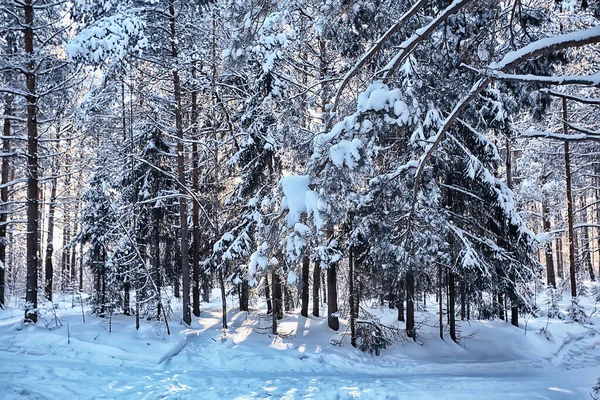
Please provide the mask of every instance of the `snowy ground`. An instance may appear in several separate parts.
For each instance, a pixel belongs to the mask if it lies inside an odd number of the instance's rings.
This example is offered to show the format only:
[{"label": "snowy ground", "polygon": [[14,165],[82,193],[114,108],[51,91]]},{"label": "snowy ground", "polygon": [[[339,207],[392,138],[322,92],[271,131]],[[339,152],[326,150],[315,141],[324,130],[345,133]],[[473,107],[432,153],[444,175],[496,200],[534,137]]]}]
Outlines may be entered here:
[{"label": "snowy ground", "polygon": [[[266,334],[269,321],[261,312],[242,313],[233,311],[229,314],[230,328],[226,338],[222,340],[220,313],[216,301],[202,308],[202,317],[194,321],[191,329],[185,329],[176,321],[172,322],[173,335],[165,336],[162,327],[145,320],[139,332],[134,329],[134,317],[117,316],[112,319],[112,333],[108,332],[108,322],[88,315],[84,325],[79,307],[72,308],[70,301],[59,303],[57,312],[64,326],[52,329],[21,325],[22,312],[14,308],[0,311],[0,399],[28,398],[33,399],[105,398],[148,399],[170,398],[211,399],[299,398],[334,399],[590,399],[591,389],[600,373],[600,317],[593,317],[595,324],[587,327],[550,320],[548,325],[549,339],[538,331],[547,324],[546,318],[528,319],[527,330],[513,327],[503,321],[462,323],[460,330],[464,339],[460,345],[439,340],[434,326],[420,337],[420,342],[385,349],[380,357],[372,357],[351,347],[346,337],[340,347],[329,344],[332,339],[342,340],[341,334],[330,331],[324,318],[304,318],[296,314],[286,315],[279,330],[290,335],[283,338]],[[379,310],[385,319],[393,320],[396,310]],[[594,306],[590,300],[581,302],[591,312]]]}]

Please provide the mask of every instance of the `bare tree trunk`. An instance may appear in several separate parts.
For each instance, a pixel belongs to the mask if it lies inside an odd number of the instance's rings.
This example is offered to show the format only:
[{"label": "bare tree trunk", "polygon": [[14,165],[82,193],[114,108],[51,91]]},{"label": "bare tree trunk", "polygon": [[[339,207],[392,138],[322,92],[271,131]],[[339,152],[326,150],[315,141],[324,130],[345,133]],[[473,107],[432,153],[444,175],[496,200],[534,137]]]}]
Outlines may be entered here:
[{"label": "bare tree trunk", "polygon": [[[572,188],[571,181],[571,170],[570,161],[569,142],[564,140],[565,166],[566,185],[567,205],[568,235],[570,284],[571,286],[571,296],[575,298],[577,294],[576,281],[575,250],[574,233],[573,210]],[[566,97],[562,97],[563,117],[563,132],[566,136],[568,134],[567,109]]]},{"label": "bare tree trunk", "polygon": [[440,339],[444,340],[444,336],[443,313],[443,269],[441,263],[438,267],[438,296],[439,326],[439,331]]},{"label": "bare tree trunk", "polygon": [[414,278],[413,273],[409,271],[406,275],[406,330],[407,336],[412,338],[416,341],[415,320],[415,313],[414,315],[415,307],[414,284]]},{"label": "bare tree trunk", "polygon": [[70,278],[70,256],[69,252],[70,236],[70,208],[67,202],[63,206],[63,242],[62,246],[61,269],[61,290],[64,294],[69,284]]},{"label": "bare tree trunk", "polygon": [[[514,273],[511,273],[510,276],[513,286],[513,290],[510,297],[511,303],[511,325],[518,327],[518,314],[517,293],[516,295],[517,285],[516,279]],[[513,188],[513,179],[512,160],[512,156],[511,141],[507,137],[506,144],[507,148],[506,157],[506,162],[507,184],[508,188],[512,190]]]},{"label": "bare tree trunk", "polygon": [[55,165],[53,168],[53,176],[51,180],[51,194],[48,215],[48,227],[47,242],[45,266],[45,296],[49,302],[53,300],[53,248],[54,224],[56,201],[57,179],[57,173]]},{"label": "bare tree trunk", "polygon": [[267,306],[267,313],[269,313],[273,312],[272,299],[271,300],[270,288],[269,284],[268,273],[265,273],[265,294]]},{"label": "bare tree trunk", "polygon": [[[553,288],[556,288],[556,283],[552,250],[552,243],[550,242],[544,245],[545,260],[547,276],[547,284]],[[548,205],[547,205],[546,201],[543,201],[542,206],[543,228],[544,232],[549,232],[551,228]]]},{"label": "bare tree trunk", "polygon": [[351,339],[351,345],[356,348],[356,338],[357,340],[356,329],[355,303],[354,278],[354,261],[353,246],[349,246],[349,253],[348,260],[349,268],[348,273],[349,295],[350,321]]},{"label": "bare tree trunk", "polygon": [[39,225],[38,174],[38,141],[37,118],[36,71],[34,48],[33,44],[34,36],[34,9],[32,0],[24,0],[25,23],[23,27],[26,54],[28,58],[26,78],[26,85],[28,93],[26,97],[27,105],[27,139],[28,143],[27,166],[27,243],[26,247],[27,259],[26,299],[25,320],[37,323],[37,302],[38,268],[39,261],[38,256]]},{"label": "bare tree trunk", "polygon": [[460,311],[461,321],[465,321],[466,309],[466,291],[465,278],[461,276],[460,281],[460,295],[461,297],[460,302],[461,300]]},{"label": "bare tree trunk", "polygon": [[309,290],[309,275],[310,261],[308,256],[304,256],[302,262],[302,280],[301,303],[301,316],[308,317]]},{"label": "bare tree trunk", "polygon": [[240,293],[240,311],[249,311],[249,285],[248,280],[244,279],[241,284]]},{"label": "bare tree trunk", "polygon": [[[181,267],[183,291],[183,322],[189,325],[191,322],[190,292],[189,249],[187,218],[188,213],[185,186],[185,170],[183,122],[182,117],[181,84],[177,66],[178,60],[177,37],[175,21],[175,11],[174,0],[169,0],[169,15],[171,54],[174,64],[172,69],[175,106],[175,114],[176,130],[178,139],[177,146],[177,165],[180,189],[179,206],[181,245]],[[222,279],[222,273],[219,278]]]},{"label": "bare tree trunk", "polygon": [[316,259],[314,263],[313,276],[313,288],[312,292],[313,298],[313,316],[319,317],[320,311],[320,301],[319,296],[320,284],[321,274],[320,261]]},{"label": "bare tree trunk", "polygon": [[556,240],[557,263],[558,275],[560,279],[563,279],[564,275],[563,266],[563,246],[562,235],[560,232],[559,235]]},{"label": "bare tree trunk", "polygon": [[273,300],[273,312],[276,316],[278,320],[283,318],[283,297],[281,283],[279,274],[274,270],[272,273]]},{"label": "bare tree trunk", "polygon": [[154,224],[153,241],[152,245],[154,253],[152,259],[154,278],[156,286],[157,292],[157,298],[156,302],[157,310],[157,320],[161,319],[161,310],[162,305],[160,287],[161,289],[160,262],[160,221],[161,223],[160,211],[157,207],[154,210]]},{"label": "bare tree trunk", "polygon": [[[596,190],[594,190],[596,207],[595,208],[595,214],[596,222],[600,222],[600,162],[594,163],[594,173],[596,177],[595,183],[596,185]],[[596,228],[597,238],[597,255],[596,259],[599,277],[600,275],[600,227]]]},{"label": "bare tree trunk", "polygon": [[227,329],[228,328],[227,321],[227,304],[225,286],[222,268],[218,268],[218,278],[221,292],[222,306],[222,323],[223,329]]},{"label": "bare tree trunk", "polygon": [[[582,234],[581,237],[582,251],[581,249],[582,261],[583,267],[588,270],[591,281],[595,281],[595,275],[591,259],[591,255],[589,233],[588,228],[584,226],[581,229]],[[585,195],[584,197],[583,193],[580,199],[580,203],[582,219],[582,223],[587,224],[588,222]]]},{"label": "bare tree trunk", "polygon": [[455,278],[454,273],[450,270],[448,270],[448,285],[449,297],[448,312],[450,323],[450,335],[451,339],[455,342],[457,341],[456,332],[455,302],[456,293]]},{"label": "bare tree trunk", "polygon": [[405,291],[404,286],[404,279],[400,279],[399,284],[398,290],[397,307],[398,312],[397,315],[397,320],[400,321],[405,321],[404,312],[404,295]]},{"label": "bare tree trunk", "polygon": [[319,268],[321,269],[321,286],[323,294],[322,293],[323,301],[324,303],[328,303],[327,292],[327,287],[326,270],[323,269],[323,268]]},{"label": "bare tree trunk", "polygon": [[[74,296],[75,287],[77,280],[76,272],[77,274],[76,265],[76,246],[74,242],[70,248],[71,261],[70,259],[71,275],[71,287],[73,291]],[[72,231],[71,233],[72,237],[76,237],[77,231],[77,217],[79,210],[75,209],[74,211],[72,223]]]},{"label": "bare tree trunk", "polygon": [[[8,188],[10,165],[8,155],[10,151],[11,119],[13,98],[12,94],[5,94],[4,103],[3,140],[2,138],[4,156],[2,160],[0,199],[0,309],[4,308],[6,292],[6,247],[8,244],[7,231],[7,227],[9,208],[7,205],[8,199]],[[9,39],[8,44],[9,48],[13,46],[12,40]],[[7,78],[10,79],[11,75],[7,73]]]},{"label": "bare tree trunk", "polygon": [[327,301],[328,309],[328,324],[329,328],[335,331],[339,330],[339,320],[337,316],[338,309],[337,288],[337,269],[336,265],[330,265],[327,269],[327,280],[328,302]]},{"label": "bare tree trunk", "polygon": [[[193,228],[192,235],[193,243],[192,270],[193,282],[192,293],[193,313],[196,317],[200,317],[200,279],[199,275],[200,243],[199,219],[200,211],[198,201],[194,199],[193,204],[193,213],[192,218]],[[191,95],[192,108],[191,112],[193,141],[192,146],[192,189],[195,194],[199,193],[199,167],[198,162],[199,158],[197,140],[198,117],[197,102],[197,91],[195,87]]]}]

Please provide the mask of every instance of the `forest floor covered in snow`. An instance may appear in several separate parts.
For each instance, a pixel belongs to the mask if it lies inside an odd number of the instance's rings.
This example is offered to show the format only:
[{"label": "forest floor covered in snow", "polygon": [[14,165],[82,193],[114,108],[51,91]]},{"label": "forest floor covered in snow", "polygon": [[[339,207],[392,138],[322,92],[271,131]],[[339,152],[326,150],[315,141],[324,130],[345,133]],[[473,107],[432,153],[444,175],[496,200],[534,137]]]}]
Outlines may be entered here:
[{"label": "forest floor covered in snow", "polygon": [[[582,299],[581,303],[592,316],[593,325],[584,325],[539,317],[523,319],[519,329],[502,320],[460,322],[461,344],[440,340],[435,326],[437,305],[433,303],[417,317],[424,324],[417,342],[396,345],[382,351],[378,358],[351,347],[345,323],[337,333],[328,329],[326,318],[303,318],[298,313],[286,314],[280,325],[281,336],[269,335],[270,319],[262,308],[249,313],[232,310],[229,314],[229,331],[222,333],[218,298],[202,307],[201,318],[195,318],[189,330],[180,325],[178,313],[171,323],[172,334],[166,336],[164,326],[153,322],[143,321],[140,330],[135,331],[135,318],[121,315],[112,316],[110,333],[108,321],[86,314],[84,324],[80,305],[63,296],[64,300],[56,304],[56,314],[63,326],[57,327],[53,313],[46,310],[47,328],[42,321],[36,326],[22,326],[22,311],[12,306],[0,312],[0,398],[61,399],[75,398],[174,399],[255,399],[278,398],[353,399],[590,399],[590,392],[600,374],[600,318],[592,297]],[[396,310],[377,308],[372,310],[389,323],[395,320]],[[540,331],[547,326],[546,334]]]}]

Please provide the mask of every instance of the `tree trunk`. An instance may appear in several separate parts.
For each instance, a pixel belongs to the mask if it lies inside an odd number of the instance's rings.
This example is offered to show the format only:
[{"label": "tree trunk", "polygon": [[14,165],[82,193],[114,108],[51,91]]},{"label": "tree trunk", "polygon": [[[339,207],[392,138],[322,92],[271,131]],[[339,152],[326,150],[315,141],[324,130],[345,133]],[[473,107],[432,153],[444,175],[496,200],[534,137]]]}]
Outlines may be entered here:
[{"label": "tree trunk", "polygon": [[[7,225],[9,209],[7,205],[8,199],[8,187],[10,166],[9,159],[7,156],[10,152],[11,120],[13,97],[11,94],[5,94],[4,99],[4,114],[2,148],[5,155],[2,159],[0,199],[0,309],[4,308],[6,292],[6,247],[8,243],[7,232]],[[11,78],[11,74],[7,74],[7,80]],[[9,41],[7,46],[12,47],[11,41]]]},{"label": "tree trunk", "polygon": [[562,234],[559,233],[559,235],[556,240],[557,263],[557,265],[558,275],[560,279],[563,279],[564,275],[563,266],[563,249]]},{"label": "tree trunk", "polygon": [[222,323],[223,329],[227,329],[228,328],[227,321],[227,307],[226,296],[225,285],[222,268],[218,268],[218,276],[221,294],[222,306]]},{"label": "tree trunk", "polygon": [[415,308],[414,285],[414,277],[412,272],[407,272],[406,277],[406,330],[407,336],[413,338],[413,340],[416,340],[415,322]]},{"label": "tree trunk", "polygon": [[327,286],[326,271],[321,268],[320,267],[321,273],[321,286],[323,294],[322,292],[323,303],[328,303],[327,292]]},{"label": "tree trunk", "polygon": [[47,300],[52,301],[53,299],[53,243],[54,225],[56,201],[57,179],[57,172],[54,165],[53,170],[53,176],[51,180],[51,194],[48,215],[48,228],[45,267],[45,296]]},{"label": "tree trunk", "polygon": [[62,245],[61,268],[61,291],[64,293],[67,289],[70,279],[70,256],[69,252],[70,236],[70,208],[66,202],[63,206],[63,241]]},{"label": "tree trunk", "polygon": [[[600,162],[594,163],[594,174],[596,177],[595,182],[596,188],[594,192],[595,196],[595,201],[596,205],[595,210],[595,216],[596,222],[600,222]],[[600,249],[600,227],[596,227],[597,239],[597,249]],[[597,255],[596,260],[598,271],[600,277],[600,251]]]},{"label": "tree trunk", "polygon": [[443,313],[443,269],[441,263],[438,267],[438,295],[439,301],[438,305],[439,319],[439,331],[440,339],[444,340],[444,336]]},{"label": "tree trunk", "polygon": [[457,341],[456,332],[455,302],[456,293],[455,278],[454,274],[450,269],[448,272],[448,284],[449,298],[448,311],[450,323],[450,335],[451,339],[455,342]]},{"label": "tree trunk", "polygon": [[240,294],[240,311],[244,311],[248,312],[249,310],[249,286],[248,282],[245,278],[241,283]]},{"label": "tree trunk", "polygon": [[319,317],[320,311],[320,304],[319,295],[321,274],[320,261],[316,260],[314,263],[313,276],[313,288],[312,292],[313,298],[313,310],[312,312],[314,317]]},{"label": "tree trunk", "polygon": [[355,303],[354,280],[354,263],[353,246],[349,246],[349,253],[348,260],[349,268],[348,272],[349,294],[350,322],[351,338],[351,345],[356,348],[356,338],[357,340],[356,329]]},{"label": "tree trunk", "polygon": [[152,258],[153,269],[154,279],[157,291],[156,296],[157,320],[161,320],[161,305],[162,307],[161,298],[161,294],[160,290],[161,286],[160,267],[160,222],[161,218],[160,213],[160,209],[156,208],[154,210],[154,221],[153,244],[154,255]]},{"label": "tree trunk", "polygon": [[[571,290],[571,297],[577,297],[576,277],[574,231],[573,212],[572,187],[571,182],[571,169],[570,162],[569,141],[564,141],[565,165],[566,186],[567,204],[568,236],[570,282]],[[567,108],[566,98],[562,97],[563,117],[563,134],[568,135]]]},{"label": "tree trunk", "polygon": [[[545,260],[547,276],[547,285],[553,288],[556,288],[556,283],[554,266],[552,250],[552,241],[544,245]],[[549,213],[548,204],[544,201],[542,204],[543,228],[544,232],[549,232],[551,228]]]},{"label": "tree trunk", "polygon": [[[581,247],[582,263],[584,268],[588,270],[591,281],[595,281],[595,275],[591,259],[590,241],[589,236],[588,228],[584,226],[581,229],[582,234],[581,236],[582,240],[581,241],[582,245]],[[585,195],[584,197],[583,193],[580,199],[580,203],[582,219],[582,223],[587,224],[588,222]]]},{"label": "tree trunk", "polygon": [[[511,273],[510,275],[511,281],[513,285],[513,289],[511,293],[511,324],[518,327],[518,318],[517,289],[517,284],[515,274]],[[512,160],[512,156],[511,141],[507,137],[506,143],[507,149],[506,160],[507,182],[507,186],[511,191],[513,188],[513,179]]]},{"label": "tree trunk", "polygon": [[310,273],[309,275],[310,262],[308,256],[304,256],[302,262],[302,280],[301,303],[301,315],[308,318],[309,289],[309,279]]},{"label": "tree trunk", "polygon": [[272,300],[271,298],[269,282],[268,273],[265,273],[265,294],[267,306],[267,313],[269,313],[273,312]]},{"label": "tree trunk", "polygon": [[[193,313],[196,317],[200,317],[200,279],[199,275],[200,249],[199,239],[200,240],[199,222],[200,208],[196,198],[193,202],[193,213],[192,217],[193,229],[192,235],[193,243],[192,270],[193,282],[192,293]],[[197,105],[197,91],[195,87],[191,95],[191,116],[193,141],[192,146],[192,189],[195,194],[199,194],[199,161],[198,146],[195,140],[198,140],[197,133],[198,114]],[[195,70],[193,68],[192,72],[194,77]]]},{"label": "tree trunk", "polygon": [[460,283],[460,293],[461,299],[460,311],[461,321],[465,321],[466,307],[466,291],[465,278],[461,276]]},{"label": "tree trunk", "polygon": [[272,273],[273,298],[273,311],[276,315],[278,320],[283,318],[283,297],[281,284],[279,274],[274,270]]},{"label": "tree trunk", "polygon": [[337,273],[335,265],[330,265],[327,269],[327,281],[328,303],[327,301],[328,309],[328,324],[329,328],[335,331],[339,330],[339,320],[337,316],[338,309],[337,288]]},{"label": "tree trunk", "polygon": [[38,205],[38,143],[37,120],[36,73],[36,66],[33,42],[34,38],[34,9],[32,0],[24,0],[25,23],[23,27],[25,48],[28,60],[27,64],[26,85],[28,94],[26,98],[27,104],[27,139],[28,143],[27,156],[27,240],[26,248],[27,262],[26,296],[25,319],[33,323],[37,322],[38,251],[39,224],[38,217],[39,210]]},{"label": "tree trunk", "polygon": [[400,278],[398,291],[397,306],[397,311],[398,309],[397,317],[398,321],[405,321],[404,312],[404,280]]},{"label": "tree trunk", "polygon": [[[187,217],[188,214],[185,187],[185,170],[183,122],[182,117],[181,84],[178,70],[176,65],[178,61],[177,36],[175,21],[175,11],[174,0],[169,0],[169,16],[170,34],[171,54],[174,65],[172,71],[174,92],[175,110],[175,121],[178,140],[177,145],[177,166],[180,188],[179,207],[181,247],[181,268],[183,291],[183,322],[188,325],[191,323],[189,256],[189,247]],[[222,280],[222,274],[221,272],[218,279]],[[226,325],[226,318],[223,323]],[[222,289],[224,291],[224,283]]]}]

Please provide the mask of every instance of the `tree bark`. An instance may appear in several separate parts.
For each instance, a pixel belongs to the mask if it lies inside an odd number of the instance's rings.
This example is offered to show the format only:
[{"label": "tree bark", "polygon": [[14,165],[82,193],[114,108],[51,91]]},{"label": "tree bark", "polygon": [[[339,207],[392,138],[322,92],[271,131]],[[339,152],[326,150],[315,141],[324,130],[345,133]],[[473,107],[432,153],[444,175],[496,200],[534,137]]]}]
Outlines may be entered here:
[{"label": "tree bark", "polygon": [[[185,187],[185,177],[184,138],[182,113],[181,86],[179,74],[177,66],[178,60],[177,37],[175,21],[175,0],[169,0],[169,16],[170,34],[171,54],[174,64],[172,71],[172,77],[174,90],[175,112],[175,121],[178,140],[177,145],[177,167],[180,187],[179,208],[181,243],[181,268],[183,292],[183,322],[188,325],[191,324],[190,294],[189,245],[187,219],[188,214]],[[222,273],[219,273],[219,279],[222,280]],[[223,324],[226,325],[226,318]]]},{"label": "tree bark", "polygon": [[160,267],[160,221],[161,223],[160,209],[155,207],[154,212],[154,217],[153,248],[154,254],[152,258],[153,269],[154,279],[157,291],[156,296],[157,320],[161,320],[161,308],[162,304],[161,299],[161,294],[160,290],[161,286]]},{"label": "tree bark", "polygon": [[[514,272],[510,274],[511,281],[513,285],[513,289],[510,295],[511,305],[511,325],[518,327],[518,317],[517,290],[517,285],[516,278]],[[511,190],[513,189],[513,179],[512,160],[512,156],[511,141],[507,137],[506,144],[507,147],[506,158],[507,187]]]},{"label": "tree bark", "polygon": [[[571,177],[570,154],[568,141],[564,141],[565,165],[566,186],[567,204],[568,236],[570,284],[571,288],[571,297],[577,297],[576,278],[575,253],[574,233],[573,210],[572,188],[571,181]],[[562,97],[563,117],[563,134],[568,135],[567,108],[566,98]]]},{"label": "tree bark", "polygon": [[38,149],[37,108],[36,81],[36,67],[34,59],[34,9],[32,0],[24,0],[25,25],[23,25],[25,48],[28,60],[27,64],[26,83],[28,93],[26,97],[27,105],[27,140],[28,144],[27,165],[27,242],[26,247],[27,263],[25,320],[37,323],[37,302],[38,268],[39,261],[38,256],[39,223],[38,216],[39,212],[38,187]]},{"label": "tree bark", "polygon": [[276,315],[277,319],[283,319],[283,296],[280,278],[279,274],[274,270],[272,273],[273,300],[273,311]]},{"label": "tree bark", "polygon": [[557,263],[558,277],[562,280],[564,276],[563,265],[563,248],[562,235],[560,232],[559,235],[556,240]]},{"label": "tree bark", "polygon": [[223,329],[227,329],[228,328],[227,319],[227,305],[226,298],[225,285],[222,268],[218,268],[218,276],[221,293],[222,305],[222,323]]},{"label": "tree bark", "polygon": [[356,338],[357,340],[356,329],[355,303],[354,280],[354,257],[353,246],[350,246],[349,249],[348,261],[349,267],[348,273],[349,293],[350,320],[351,340],[351,345],[356,348]]},{"label": "tree bark", "polygon": [[240,285],[241,285],[240,292],[240,311],[244,311],[248,312],[249,310],[249,286],[248,282],[245,278]]},{"label": "tree bark", "polygon": [[[590,246],[589,233],[588,228],[584,226],[581,229],[581,247],[582,263],[584,268],[588,270],[591,281],[595,281],[595,275],[591,259],[591,253]],[[585,196],[582,194],[580,201],[582,220],[584,224],[588,224],[586,204]]]},{"label": "tree bark", "polygon": [[[1,176],[0,201],[0,309],[4,308],[6,292],[6,246],[8,245],[7,230],[7,226],[9,209],[7,205],[8,201],[8,187],[10,166],[9,159],[7,156],[10,152],[11,120],[13,98],[12,94],[5,94],[4,99],[4,112],[2,148],[5,155],[2,159]],[[11,40],[7,40],[9,48],[14,45]],[[11,80],[11,74],[7,74],[7,80]]]},{"label": "tree bark", "polygon": [[330,265],[327,269],[327,281],[328,303],[327,301],[328,309],[328,324],[329,328],[335,331],[339,330],[339,319],[335,315],[338,311],[337,286],[337,273],[335,265]]},{"label": "tree bark", "polygon": [[313,273],[313,286],[312,290],[313,300],[313,310],[312,312],[314,317],[319,317],[320,311],[320,301],[319,296],[320,286],[321,274],[320,261],[315,260],[314,264]]},{"label": "tree bark", "polygon": [[[556,283],[554,265],[552,250],[552,242],[549,242],[544,246],[545,260],[547,276],[547,285],[553,288],[556,288]],[[544,232],[549,232],[551,228],[548,205],[546,201],[543,201],[542,206],[543,228]]]},{"label": "tree bark", "polygon": [[409,271],[406,274],[406,330],[407,336],[416,340],[415,321],[415,313],[414,315],[415,307],[414,284],[414,278],[413,273]]},{"label": "tree bark", "polygon": [[457,341],[456,332],[455,302],[456,292],[455,282],[455,278],[454,273],[450,270],[448,270],[448,285],[449,297],[448,312],[450,323],[450,335],[451,339],[455,342]]},{"label": "tree bark", "polygon": [[271,298],[269,282],[268,273],[265,273],[265,295],[267,306],[267,313],[269,313],[273,312],[272,300]]},{"label": "tree bark", "polygon": [[404,312],[404,279],[400,279],[399,284],[398,292],[397,305],[397,311],[398,309],[397,317],[398,321],[405,321]]},{"label": "tree bark", "polygon": [[[193,313],[196,317],[200,317],[200,281],[199,272],[200,246],[199,242],[200,238],[199,224],[200,218],[199,219],[200,211],[198,201],[194,199],[193,204],[193,213],[192,217],[193,229],[192,235],[193,243],[192,270],[193,282],[192,293]],[[197,100],[197,91],[195,87],[191,95],[191,115],[193,142],[192,145],[192,189],[195,194],[199,193],[199,161],[198,146],[196,142],[197,138],[198,119]],[[192,71],[194,75],[195,70]]]},{"label": "tree bark", "polygon": [[57,175],[56,167],[53,165],[53,176],[51,180],[51,192],[48,216],[48,228],[45,267],[45,296],[47,300],[52,301],[53,299],[53,248],[54,224],[56,203]]},{"label": "tree bark", "polygon": [[308,317],[309,290],[309,275],[310,261],[308,256],[304,256],[302,262],[302,280],[301,303],[301,316]]}]

